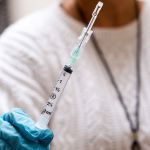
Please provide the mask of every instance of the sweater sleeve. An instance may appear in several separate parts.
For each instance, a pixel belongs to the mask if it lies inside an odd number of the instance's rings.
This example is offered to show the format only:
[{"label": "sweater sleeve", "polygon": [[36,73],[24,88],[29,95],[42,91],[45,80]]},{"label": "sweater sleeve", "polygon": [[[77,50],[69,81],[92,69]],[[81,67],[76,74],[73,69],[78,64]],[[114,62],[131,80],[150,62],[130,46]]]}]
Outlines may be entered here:
[{"label": "sweater sleeve", "polygon": [[18,107],[23,108],[30,114],[31,114],[34,119],[38,117],[42,106],[43,106],[43,100],[46,100],[48,95],[47,95],[49,91],[52,86],[48,79],[52,77],[52,70],[49,74],[49,67],[46,61],[46,59],[41,47],[34,36],[32,36],[32,32],[28,33],[24,30],[20,30],[14,26],[6,30],[0,39],[0,99],[1,103],[0,108],[0,114],[4,113],[13,107]]}]

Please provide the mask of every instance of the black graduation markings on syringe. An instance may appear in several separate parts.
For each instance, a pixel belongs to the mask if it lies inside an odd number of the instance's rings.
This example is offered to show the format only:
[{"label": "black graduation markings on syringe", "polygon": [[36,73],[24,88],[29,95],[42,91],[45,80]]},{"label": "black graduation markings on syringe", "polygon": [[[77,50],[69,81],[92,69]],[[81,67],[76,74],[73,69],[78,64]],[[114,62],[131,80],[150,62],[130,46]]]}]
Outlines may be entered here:
[{"label": "black graduation markings on syringe", "polygon": [[59,92],[60,92],[60,88],[58,87],[56,87],[56,91]]},{"label": "black graduation markings on syringe", "polygon": [[47,111],[45,108],[41,113],[41,114],[45,114],[45,113],[49,115],[53,114],[51,113],[53,112]]},{"label": "black graduation markings on syringe", "polygon": [[50,99],[54,100],[55,98],[56,100],[56,95],[57,94],[53,93],[50,95]]},{"label": "black graduation markings on syringe", "polygon": [[[54,105],[54,101],[57,97],[57,93],[62,92],[60,91],[64,89],[60,89],[63,87],[61,86],[63,83],[63,79],[59,79],[57,82],[56,87],[55,87],[53,92],[51,94],[48,103],[47,101],[47,106],[51,107],[51,109]],[[49,111],[45,108],[42,112],[41,114],[47,113],[45,114],[51,115],[52,113],[53,112]],[[65,77],[66,76],[66,72],[63,72],[62,75],[64,75],[59,77]]]},{"label": "black graduation markings on syringe", "polygon": [[65,66],[58,79],[54,88],[53,89],[52,93],[50,95],[47,104],[46,102],[46,106],[43,110],[41,114],[43,115],[47,115],[42,117],[51,117],[53,113],[55,107],[61,95],[62,94],[65,87],[72,73],[73,72],[71,68],[67,66]]},{"label": "black graduation markings on syringe", "polygon": [[51,106],[52,108],[53,104],[54,103],[49,102],[48,101],[47,106]]}]

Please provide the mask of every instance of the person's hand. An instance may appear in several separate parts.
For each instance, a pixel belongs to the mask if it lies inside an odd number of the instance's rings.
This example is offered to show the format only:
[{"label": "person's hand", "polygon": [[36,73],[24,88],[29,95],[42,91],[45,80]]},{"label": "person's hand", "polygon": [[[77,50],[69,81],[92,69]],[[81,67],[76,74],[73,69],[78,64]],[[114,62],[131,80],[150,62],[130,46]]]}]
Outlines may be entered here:
[{"label": "person's hand", "polygon": [[11,112],[7,113],[0,117],[0,150],[49,150],[50,148],[50,146],[49,145],[53,138],[53,134],[51,130],[48,129],[44,130],[40,129],[35,126],[35,124],[31,118],[24,112],[20,109],[16,108],[17,109],[13,109]]}]

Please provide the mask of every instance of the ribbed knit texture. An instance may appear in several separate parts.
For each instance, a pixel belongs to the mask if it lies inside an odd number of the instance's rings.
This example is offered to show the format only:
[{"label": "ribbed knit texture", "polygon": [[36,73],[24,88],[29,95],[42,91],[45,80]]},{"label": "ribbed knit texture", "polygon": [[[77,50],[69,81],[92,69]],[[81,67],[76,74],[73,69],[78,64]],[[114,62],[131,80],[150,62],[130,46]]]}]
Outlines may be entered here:
[{"label": "ribbed knit texture", "polygon": [[[82,29],[83,25],[66,14],[57,4],[53,4],[53,6],[23,19],[6,30],[0,39],[0,98],[1,102],[0,109],[0,113],[4,113],[13,107],[20,107],[25,109],[36,120],[54,85],[60,70],[66,62],[73,46]],[[55,137],[53,141],[51,150],[130,150],[130,146],[132,141],[132,136],[129,125],[122,108],[119,102],[115,91],[110,82],[109,78],[91,41],[90,41],[83,54],[81,59],[77,65],[71,78],[59,103],[50,124],[51,129],[54,131]],[[134,120],[135,100],[135,63],[137,24],[136,20],[127,25],[119,28],[95,28],[94,33],[109,63],[118,85],[120,88],[133,120]],[[149,150],[150,144],[150,27],[150,5],[147,3],[141,15],[143,27],[142,44],[142,85],[141,100],[140,123],[140,140],[143,150]]]}]

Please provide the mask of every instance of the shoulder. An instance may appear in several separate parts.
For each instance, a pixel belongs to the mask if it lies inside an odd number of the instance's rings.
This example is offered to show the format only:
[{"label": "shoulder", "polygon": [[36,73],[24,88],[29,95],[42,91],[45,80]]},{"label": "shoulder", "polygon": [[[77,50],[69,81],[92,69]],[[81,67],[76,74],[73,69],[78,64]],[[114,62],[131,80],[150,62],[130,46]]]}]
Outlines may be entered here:
[{"label": "shoulder", "polygon": [[150,1],[145,1],[145,3],[144,3],[141,15],[141,19],[142,33],[142,39],[145,44],[143,45],[147,44],[146,45],[148,44],[150,47],[150,27],[149,29],[150,25],[150,18],[149,20],[150,16],[150,10],[149,12],[150,8]]},{"label": "shoulder", "polygon": [[144,26],[148,24],[150,24],[150,19],[149,21],[150,14],[150,10],[149,12],[150,8],[150,1],[146,1],[144,2],[143,3],[142,7],[141,16],[142,22]]},{"label": "shoulder", "polygon": [[141,29],[142,33],[141,31],[142,37],[142,51],[143,61],[146,63],[143,65],[147,66],[148,65],[147,69],[148,67],[149,69],[150,61],[150,49],[149,51],[150,43],[150,18],[149,20],[150,16],[150,1],[148,0],[146,0],[145,2],[144,0],[143,7],[141,15],[141,21],[142,31]]},{"label": "shoulder", "polygon": [[4,42],[4,43],[13,40],[16,42],[19,41],[19,42],[23,41],[28,43],[26,44],[33,43],[36,45],[38,42],[42,46],[46,45],[45,46],[49,47],[50,43],[52,43],[54,39],[54,37],[56,38],[58,37],[59,29],[58,25],[60,26],[63,24],[58,15],[57,14],[56,4],[55,3],[51,6],[49,7],[34,13],[24,18],[9,26],[3,33],[0,38],[0,44]]},{"label": "shoulder", "polygon": [[4,54],[7,58],[7,54],[9,54],[11,58],[20,60],[28,63],[29,62],[36,64],[45,64],[42,66],[46,66],[48,67],[53,64],[55,63],[55,66],[63,61],[68,55],[66,52],[66,45],[68,46],[65,41],[66,39],[65,34],[68,33],[68,28],[65,23],[65,21],[61,18],[63,18],[60,14],[58,6],[59,5],[54,3],[52,6],[37,12],[20,20],[6,29],[2,35],[0,37],[0,57]]},{"label": "shoulder", "polygon": [[56,17],[54,16],[53,15],[55,10],[53,6],[50,7],[46,8],[36,12],[32,14],[21,19],[8,27],[4,32],[1,37],[3,37],[11,33],[20,32],[28,34],[34,36],[38,36],[44,32],[49,28],[49,29],[53,27],[51,25],[53,21],[53,17]]},{"label": "shoulder", "polygon": [[148,39],[150,43],[150,27],[149,29],[150,25],[150,18],[149,20],[150,16],[150,10],[149,12],[150,8],[150,1],[145,1],[145,3],[143,7],[143,12],[142,10],[141,16],[142,28],[144,36],[143,39],[144,37],[146,41]]}]

